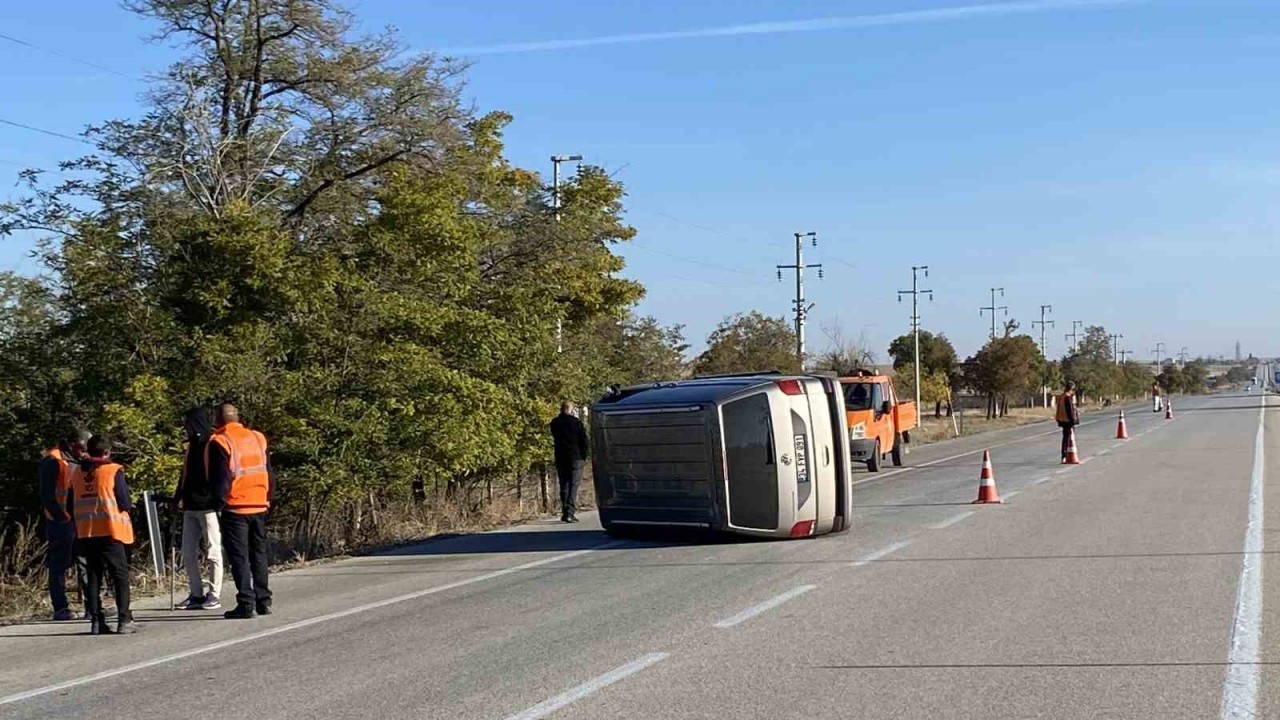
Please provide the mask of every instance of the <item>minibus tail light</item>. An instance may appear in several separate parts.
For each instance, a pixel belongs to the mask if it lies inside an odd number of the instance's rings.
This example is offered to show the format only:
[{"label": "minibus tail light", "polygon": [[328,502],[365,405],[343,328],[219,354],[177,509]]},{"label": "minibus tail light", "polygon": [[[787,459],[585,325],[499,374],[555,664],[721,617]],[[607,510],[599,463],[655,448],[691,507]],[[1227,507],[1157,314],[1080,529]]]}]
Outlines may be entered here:
[{"label": "minibus tail light", "polygon": [[794,524],[790,531],[790,537],[795,538],[806,537],[812,534],[812,529],[815,521],[811,520],[806,520]]},{"label": "minibus tail light", "polygon": [[787,395],[799,395],[803,394],[803,390],[799,380],[791,379],[786,380],[780,380],[776,381],[777,386]]}]

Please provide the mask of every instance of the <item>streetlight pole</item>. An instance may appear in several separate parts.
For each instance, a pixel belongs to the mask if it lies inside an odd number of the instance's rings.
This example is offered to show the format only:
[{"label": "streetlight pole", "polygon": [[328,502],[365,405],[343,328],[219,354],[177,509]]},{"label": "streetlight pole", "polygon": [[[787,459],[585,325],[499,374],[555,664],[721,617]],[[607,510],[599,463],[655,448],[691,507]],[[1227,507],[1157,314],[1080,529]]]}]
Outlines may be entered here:
[{"label": "streetlight pole", "polygon": [[1111,334],[1109,336],[1113,343],[1113,361],[1115,364],[1119,364],[1119,353],[1118,340],[1125,337],[1121,334]]},{"label": "streetlight pole", "polygon": [[794,232],[796,260],[794,265],[777,265],[778,279],[781,280],[781,270],[786,269],[794,269],[796,273],[795,323],[796,333],[796,350],[798,359],[803,370],[805,359],[805,329],[807,313],[812,306],[806,304],[804,293],[804,268],[817,268],[819,279],[823,277],[822,264],[805,264],[803,256],[804,238],[810,238],[813,246],[817,247],[816,232]]},{"label": "streetlight pole", "polygon": [[929,277],[928,266],[912,266],[912,289],[908,291],[902,290],[898,291],[898,299],[900,303],[903,295],[912,295],[912,314],[911,319],[914,338],[914,370],[915,400],[918,413],[921,407],[921,378],[919,337],[920,325],[920,317],[918,311],[918,296],[923,293],[927,293],[931,302],[933,299],[932,290],[922,290],[918,288],[918,273],[923,272],[925,278]]},{"label": "streetlight pole", "polygon": [[985,311],[990,311],[991,315],[991,326],[990,337],[993,341],[996,336],[996,310],[1003,310],[1007,317],[1008,306],[996,306],[996,295],[997,291],[1003,298],[1005,288],[1000,288],[991,288],[991,305],[980,308],[980,317]]},{"label": "streetlight pole", "polygon": [[[551,156],[550,160],[553,165],[553,187],[552,202],[554,213],[554,220],[558,223],[560,219],[560,163],[565,162],[580,162],[584,156],[577,154],[561,154]],[[563,318],[558,317],[556,323],[556,351],[560,354],[563,350]]]}]

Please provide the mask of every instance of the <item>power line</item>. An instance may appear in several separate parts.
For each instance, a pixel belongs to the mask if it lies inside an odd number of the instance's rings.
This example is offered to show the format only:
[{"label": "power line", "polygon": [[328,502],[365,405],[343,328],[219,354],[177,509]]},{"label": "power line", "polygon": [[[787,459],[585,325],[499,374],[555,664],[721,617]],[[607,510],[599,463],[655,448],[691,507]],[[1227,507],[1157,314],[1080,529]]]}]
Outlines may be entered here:
[{"label": "power line", "polygon": [[8,125],[22,129],[89,145],[95,145],[92,142],[82,137],[77,137],[54,131],[0,118],[0,124]]},{"label": "power line", "polygon": [[716,265],[699,259],[678,254],[632,242],[622,249],[633,248],[662,255],[685,262],[705,267],[709,269],[751,277],[760,278],[760,274],[725,266]]},{"label": "power line", "polygon": [[0,39],[29,48],[75,63],[89,67],[121,77],[133,80],[145,80],[144,78],[126,73],[86,60],[62,53],[0,32]]}]

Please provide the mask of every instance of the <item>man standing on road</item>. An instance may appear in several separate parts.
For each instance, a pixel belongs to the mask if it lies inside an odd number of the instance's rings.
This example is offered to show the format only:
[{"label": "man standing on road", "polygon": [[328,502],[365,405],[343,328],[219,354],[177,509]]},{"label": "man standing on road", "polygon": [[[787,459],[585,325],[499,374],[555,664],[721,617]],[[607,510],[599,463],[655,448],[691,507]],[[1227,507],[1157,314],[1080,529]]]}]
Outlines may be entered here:
[{"label": "man standing on road", "polygon": [[554,456],[559,482],[562,513],[561,522],[569,523],[578,522],[576,515],[576,499],[587,455],[588,443],[587,433],[583,424],[574,414],[575,408],[573,402],[565,401],[561,404],[560,413],[549,425],[554,443]]},{"label": "man standing on road", "polygon": [[1151,391],[1153,400],[1153,412],[1158,412],[1163,409],[1162,402],[1161,389],[1158,382],[1153,382]]},{"label": "man standing on road", "polygon": [[[75,522],[77,552],[85,558],[87,573],[85,601],[86,611],[91,623],[90,634],[128,634],[138,631],[130,613],[130,579],[126,546],[135,542],[130,514],[132,505],[123,467],[110,461],[111,445],[107,439],[96,435],[88,443],[88,458],[70,470],[71,481],[72,513]],[[114,631],[107,625],[101,602],[101,592],[104,576],[110,572],[117,610],[117,623]]]},{"label": "man standing on road", "polygon": [[1057,399],[1056,419],[1063,432],[1061,450],[1061,459],[1066,460],[1074,427],[1079,425],[1079,416],[1075,401],[1074,382],[1067,382],[1064,391]]},{"label": "man standing on road", "polygon": [[[186,413],[184,423],[188,443],[176,493],[177,508],[183,512],[182,553],[189,586],[189,597],[177,605],[178,609],[195,610],[213,610],[221,607],[219,596],[223,581],[222,542],[214,490],[209,481],[204,464],[205,451],[212,431],[207,411],[203,408],[193,408]],[[203,548],[210,568],[210,581],[206,589],[201,572],[200,553]]]},{"label": "man standing on road", "polygon": [[39,493],[45,521],[45,534],[47,542],[46,565],[48,573],[48,592],[53,608],[52,620],[65,621],[74,619],[67,596],[65,580],[67,571],[74,565],[82,597],[85,589],[84,569],[75,552],[75,528],[68,503],[70,488],[70,472],[84,457],[91,434],[79,428],[69,433],[53,448],[46,451],[38,466]]},{"label": "man standing on road", "polygon": [[209,481],[217,493],[224,544],[237,592],[237,606],[223,614],[226,619],[250,619],[258,615],[271,615],[272,596],[268,583],[268,544],[265,523],[275,484],[263,433],[245,427],[240,421],[237,408],[228,402],[216,407],[214,417],[215,429],[206,447],[205,466]]}]

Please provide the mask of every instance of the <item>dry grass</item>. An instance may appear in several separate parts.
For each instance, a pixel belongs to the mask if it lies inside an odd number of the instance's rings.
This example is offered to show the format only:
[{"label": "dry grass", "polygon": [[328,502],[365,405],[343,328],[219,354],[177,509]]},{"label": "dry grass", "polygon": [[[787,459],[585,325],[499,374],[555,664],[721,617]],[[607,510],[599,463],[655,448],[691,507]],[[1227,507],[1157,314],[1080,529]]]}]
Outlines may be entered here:
[{"label": "dry grass", "polygon": [[[1053,418],[1053,410],[1042,408],[1011,408],[1007,416],[988,420],[983,412],[968,410],[954,419],[962,437],[1049,420]],[[956,437],[951,417],[935,418],[931,415],[921,419],[921,426],[910,433],[913,446],[925,445]]]}]

